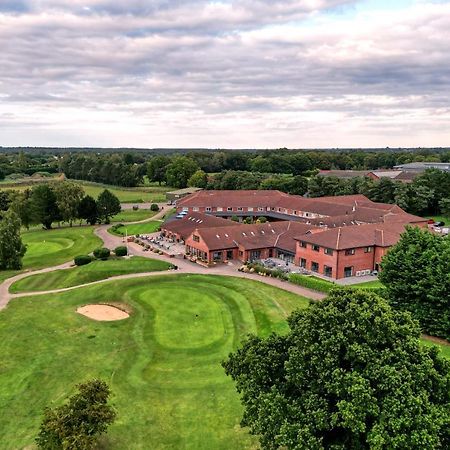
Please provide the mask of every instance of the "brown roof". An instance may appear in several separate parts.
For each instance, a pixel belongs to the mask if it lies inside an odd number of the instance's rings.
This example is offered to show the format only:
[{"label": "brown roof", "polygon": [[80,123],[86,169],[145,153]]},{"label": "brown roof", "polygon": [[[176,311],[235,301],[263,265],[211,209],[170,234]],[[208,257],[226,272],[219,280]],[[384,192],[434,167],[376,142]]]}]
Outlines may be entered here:
[{"label": "brown roof", "polygon": [[195,230],[195,234],[199,235],[210,250],[216,250],[240,247],[246,250],[275,247],[295,253],[295,236],[305,233],[316,226],[308,225],[302,223],[290,221],[275,222],[262,224],[240,225],[233,225],[226,227],[220,227],[219,229],[205,228]]},{"label": "brown roof", "polygon": [[349,178],[360,177],[364,177],[371,171],[367,170],[360,170],[362,171],[356,170],[320,170],[319,174],[317,175],[324,176],[334,176],[340,178],[348,179]]},{"label": "brown roof", "polygon": [[165,223],[161,227],[162,230],[166,230],[170,232],[178,234],[185,240],[195,229],[207,227],[217,228],[225,226],[230,226],[230,220],[225,219],[202,213],[198,212],[193,212],[187,214],[183,219],[175,219]]},{"label": "brown roof", "polygon": [[296,238],[298,240],[337,250],[371,246],[389,247],[397,243],[401,234],[409,223],[396,222],[386,224],[369,224],[341,227],[330,229],[316,233],[305,234]]}]

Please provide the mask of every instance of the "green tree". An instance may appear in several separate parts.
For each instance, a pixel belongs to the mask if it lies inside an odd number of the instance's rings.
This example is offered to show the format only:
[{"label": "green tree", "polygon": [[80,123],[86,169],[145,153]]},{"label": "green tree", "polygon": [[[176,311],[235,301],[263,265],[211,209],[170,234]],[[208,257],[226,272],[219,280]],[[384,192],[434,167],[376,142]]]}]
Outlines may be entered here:
[{"label": "green tree", "polygon": [[197,170],[189,179],[187,183],[189,185],[188,186],[192,187],[205,188],[207,184],[208,180],[207,174],[202,170]]},{"label": "green tree", "polygon": [[150,181],[158,182],[161,186],[161,183],[166,181],[166,173],[167,167],[170,163],[170,159],[165,156],[155,156],[148,161],[147,166],[147,174]]},{"label": "green tree", "polygon": [[166,180],[168,185],[173,186],[177,188],[183,188],[187,187],[187,183],[190,178],[199,168],[196,162],[190,158],[185,156],[176,156],[172,161],[167,167],[166,174]]},{"label": "green tree", "polygon": [[109,223],[111,217],[117,214],[121,211],[121,207],[119,199],[112,193],[106,189],[101,193],[99,195],[97,201],[98,217],[106,223]]},{"label": "green tree", "polygon": [[61,215],[56,202],[56,198],[55,194],[48,184],[44,184],[35,187],[32,189],[30,201],[32,209],[32,217],[33,223],[41,223],[47,229],[51,229],[53,222],[61,220]]},{"label": "green tree", "polygon": [[448,198],[442,198],[439,203],[439,207],[442,214],[450,217],[450,197]]},{"label": "green tree", "polygon": [[76,183],[65,181],[54,184],[53,188],[56,198],[56,203],[61,214],[62,220],[69,223],[71,227],[73,222],[78,218],[79,206],[84,194],[84,190],[82,186]]},{"label": "green tree", "polygon": [[93,448],[98,437],[106,432],[109,425],[113,423],[116,417],[116,412],[108,403],[110,392],[108,385],[102,380],[94,379],[78,386],[79,392],[70,398],[67,404],[54,409],[46,408],[44,412],[44,417],[36,442],[38,448],[48,450],[64,449],[69,450],[88,450]]},{"label": "green tree", "polygon": [[450,239],[433,234],[426,230],[415,227],[410,227],[404,232],[396,245],[392,247],[382,261],[382,270],[379,277],[385,286],[389,302],[397,309],[409,311],[420,323],[424,331],[432,335],[450,339]]},{"label": "green tree", "polygon": [[248,426],[252,434],[258,435],[263,449],[390,449],[438,449],[449,448],[450,398],[449,384],[450,362],[439,356],[436,347],[429,348],[420,344],[420,328],[408,313],[393,310],[387,302],[373,293],[361,290],[336,289],[323,301],[312,304],[307,309],[294,312],[288,320],[291,331],[284,335],[271,334],[268,338],[251,337],[223,363],[226,373],[234,379],[244,407],[242,426]]},{"label": "green tree", "polygon": [[3,216],[0,220],[0,270],[11,270],[9,269],[17,270],[22,268],[22,258],[25,254],[26,248],[22,242],[20,233],[21,223],[18,215],[14,211],[10,210],[3,214]]},{"label": "green tree", "polygon": [[27,189],[23,191],[14,191],[11,195],[11,202],[10,209],[14,211],[19,216],[22,226],[29,228],[33,221],[33,209],[31,199],[31,190]]},{"label": "green tree", "polygon": [[98,211],[97,204],[94,198],[88,195],[83,197],[80,202],[78,206],[78,211],[77,215],[80,219],[84,219],[85,221],[91,225],[94,225],[98,220]]}]

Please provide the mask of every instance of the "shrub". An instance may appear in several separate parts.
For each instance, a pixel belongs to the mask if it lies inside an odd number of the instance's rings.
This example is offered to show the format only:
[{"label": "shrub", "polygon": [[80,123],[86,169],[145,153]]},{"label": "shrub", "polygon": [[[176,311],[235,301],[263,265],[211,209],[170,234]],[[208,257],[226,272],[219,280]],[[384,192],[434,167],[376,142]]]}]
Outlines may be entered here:
[{"label": "shrub", "polygon": [[150,210],[153,211],[159,211],[159,206],[157,204],[153,203],[152,205],[151,203]]},{"label": "shrub", "polygon": [[99,259],[103,259],[103,260],[107,259],[110,255],[110,250],[107,248],[96,248],[93,253],[95,257],[95,258]]},{"label": "shrub", "polygon": [[127,254],[127,247],[125,246],[117,246],[114,251],[115,255],[119,257],[128,255]]},{"label": "shrub", "polygon": [[235,215],[234,214],[231,218],[231,221],[238,222],[239,222],[239,218]]},{"label": "shrub", "polygon": [[295,284],[314,290],[321,292],[327,293],[331,291],[335,286],[335,284],[312,276],[308,276],[297,274],[291,274],[289,277],[289,281]]},{"label": "shrub", "polygon": [[133,205],[132,209],[134,210],[132,211],[135,211],[139,210],[139,206],[137,205]]},{"label": "shrub", "polygon": [[75,265],[80,266],[85,265],[90,263],[93,259],[91,256],[87,255],[79,255],[74,258],[74,261]]}]

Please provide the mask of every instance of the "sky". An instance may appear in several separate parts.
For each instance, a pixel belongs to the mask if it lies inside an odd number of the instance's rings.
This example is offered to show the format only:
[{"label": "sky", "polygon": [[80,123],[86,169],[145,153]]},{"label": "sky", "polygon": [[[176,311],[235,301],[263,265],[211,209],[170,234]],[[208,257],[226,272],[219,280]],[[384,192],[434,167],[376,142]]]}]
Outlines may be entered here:
[{"label": "sky", "polygon": [[0,0],[0,146],[108,147],[243,148],[417,147],[450,146],[450,1],[412,0],[239,0]]}]

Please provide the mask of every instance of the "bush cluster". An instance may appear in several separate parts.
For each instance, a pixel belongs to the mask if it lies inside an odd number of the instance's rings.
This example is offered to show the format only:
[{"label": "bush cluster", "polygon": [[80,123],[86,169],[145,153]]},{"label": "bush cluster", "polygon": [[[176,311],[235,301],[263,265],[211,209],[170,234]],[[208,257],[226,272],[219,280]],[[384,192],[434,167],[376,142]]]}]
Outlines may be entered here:
[{"label": "bush cluster", "polygon": [[114,251],[115,255],[119,257],[126,256],[127,254],[127,247],[125,246],[117,246]]},{"label": "bush cluster", "polygon": [[153,203],[154,204],[151,204],[150,210],[153,211],[159,211],[159,206],[157,204]]},{"label": "bush cluster", "polygon": [[110,250],[107,248],[102,247],[104,248],[99,248],[95,249],[93,253],[95,258],[104,260],[110,257]]},{"label": "bush cluster", "polygon": [[289,274],[289,281],[295,284],[314,290],[321,292],[327,293],[331,291],[335,286],[335,284],[312,276],[307,276],[299,274]]},{"label": "bush cluster", "polygon": [[93,259],[91,256],[87,255],[79,255],[74,258],[74,261],[75,265],[80,266],[85,265],[90,263]]},{"label": "bush cluster", "polygon": [[255,272],[261,275],[269,276],[287,281],[288,280],[288,276],[286,273],[279,269],[273,269],[267,268],[262,265],[258,263],[248,263],[247,266],[248,269],[254,269]]}]

